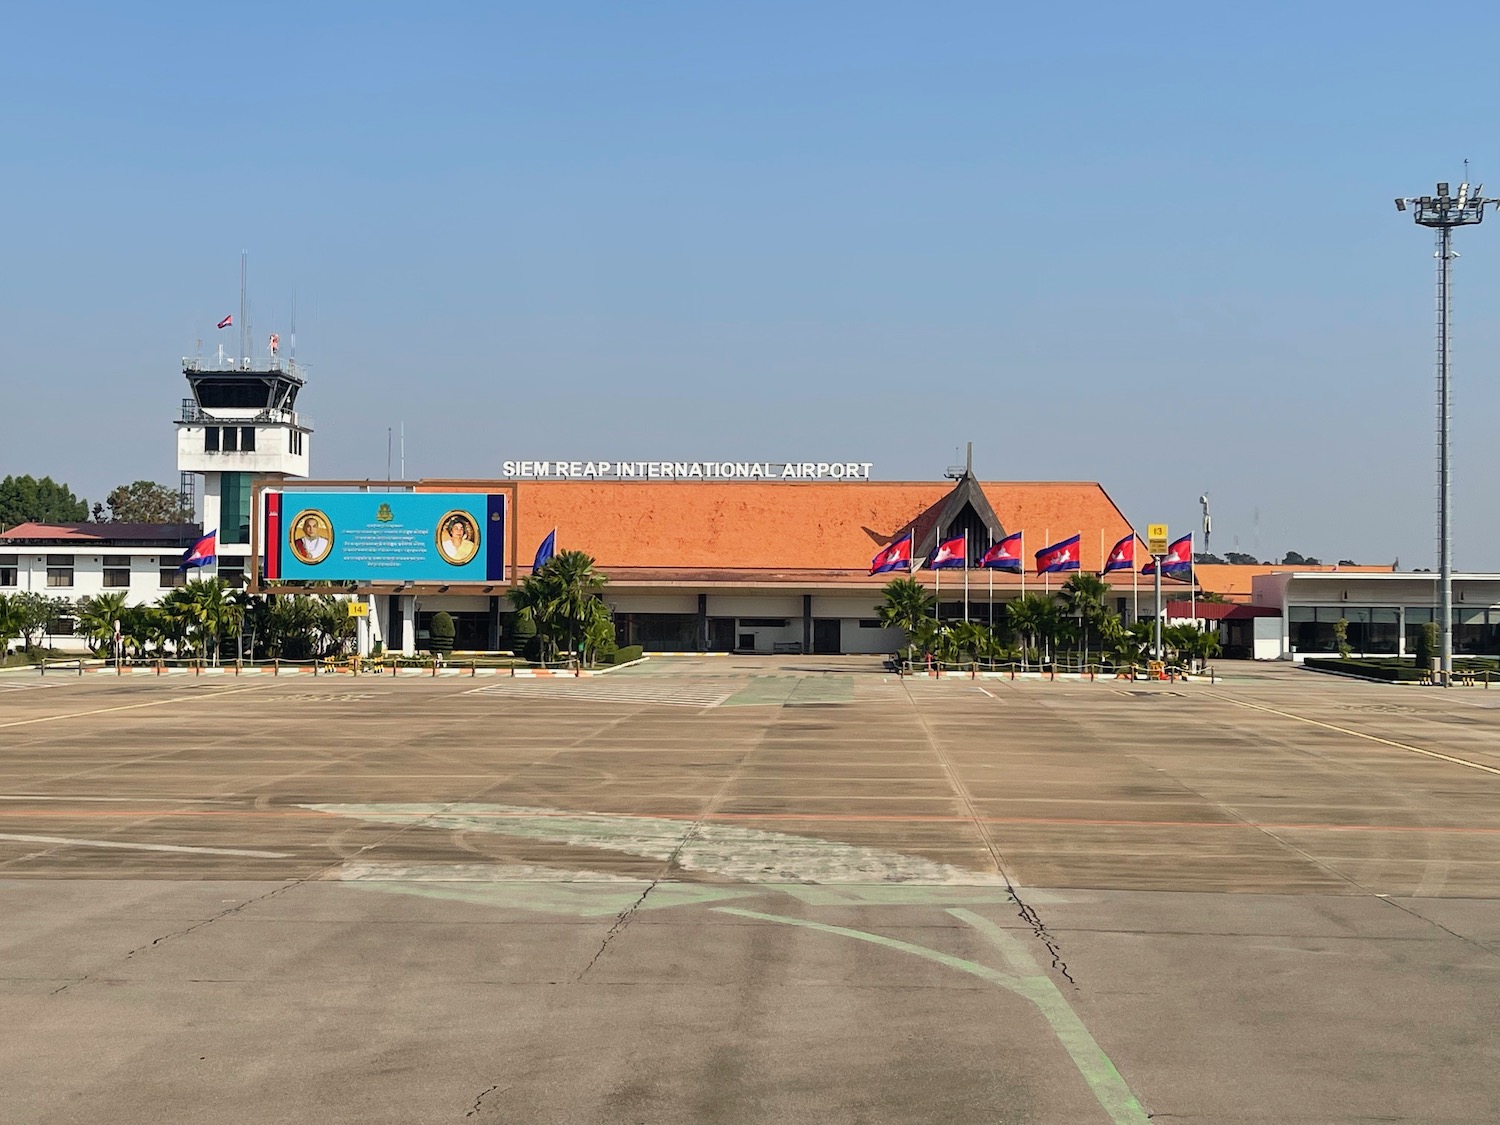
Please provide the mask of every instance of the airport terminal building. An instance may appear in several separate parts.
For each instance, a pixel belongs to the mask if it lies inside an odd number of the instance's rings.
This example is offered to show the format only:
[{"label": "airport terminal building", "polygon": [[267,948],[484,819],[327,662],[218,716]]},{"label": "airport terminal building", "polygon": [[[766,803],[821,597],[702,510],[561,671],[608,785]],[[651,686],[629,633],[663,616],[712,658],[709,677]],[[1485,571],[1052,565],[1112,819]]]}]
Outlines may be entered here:
[{"label": "airport terminal building", "polygon": [[[1076,535],[1080,569],[1098,574],[1112,545],[1133,535],[1131,524],[1098,482],[982,482],[965,466],[928,481],[879,482],[871,462],[500,462],[499,478],[404,482],[308,480],[312,422],[297,409],[303,375],[273,354],[258,366],[183,361],[191,397],[183,400],[174,425],[183,499],[203,513],[194,525],[27,524],[0,532],[0,595],[29,591],[69,600],[121,592],[133,604],[153,601],[191,576],[176,565],[203,530],[218,532],[216,574],[231,585],[293,595],[337,589],[370,605],[361,644],[414,654],[424,646],[432,615],[445,610],[455,618],[458,650],[508,649],[513,617],[506,591],[529,572],[543,540],[591,555],[603,575],[619,641],[654,651],[885,653],[902,642],[876,618],[888,574],[868,574],[875,553],[910,535],[918,561],[943,539],[964,542],[970,567],[937,571],[918,566],[915,578],[938,594],[942,617],[987,622],[1021,592],[1055,590],[1067,576],[1037,577],[1029,567],[1035,552]],[[1408,654],[1417,628],[1435,618],[1436,576],[1387,568],[1197,567],[1198,589],[1225,602],[1188,602],[1189,584],[1169,582],[1167,616],[1218,625],[1227,655],[1281,660],[1334,651],[1334,624],[1343,619],[1356,652]],[[1455,640],[1459,653],[1500,655],[1500,574],[1455,575]],[[1126,569],[1110,574],[1110,607],[1127,619],[1152,614],[1151,578]],[[977,568],[978,559],[993,543],[1020,531],[1026,576]],[[48,629],[51,644],[77,650],[66,612]],[[1137,567],[1147,557],[1136,540]]]}]

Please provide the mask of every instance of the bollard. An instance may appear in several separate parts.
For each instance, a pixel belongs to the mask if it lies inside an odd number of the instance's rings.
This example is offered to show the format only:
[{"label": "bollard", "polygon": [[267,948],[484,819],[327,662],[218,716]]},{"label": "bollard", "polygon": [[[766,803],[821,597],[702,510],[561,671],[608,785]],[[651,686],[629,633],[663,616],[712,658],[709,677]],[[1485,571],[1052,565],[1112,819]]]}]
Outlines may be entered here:
[{"label": "bollard", "polygon": [[273,659],[273,676],[279,676],[279,657]]},{"label": "bollard", "polygon": [[84,671],[83,666],[83,662],[81,657],[78,662],[78,673],[80,677],[82,676]]}]

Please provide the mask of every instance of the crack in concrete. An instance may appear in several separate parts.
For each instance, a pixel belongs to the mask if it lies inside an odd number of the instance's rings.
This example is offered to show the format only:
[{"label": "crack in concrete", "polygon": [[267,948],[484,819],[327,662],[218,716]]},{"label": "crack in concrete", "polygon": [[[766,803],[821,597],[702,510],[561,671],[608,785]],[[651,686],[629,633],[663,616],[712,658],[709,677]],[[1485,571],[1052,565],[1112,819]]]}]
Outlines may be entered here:
[{"label": "crack in concrete", "polygon": [[475,1099],[471,1107],[465,1114],[466,1118],[476,1116],[481,1110],[483,1101],[489,1096],[494,1093],[502,1089],[498,1083],[482,1091],[479,1094]]},{"label": "crack in concrete", "polygon": [[1036,910],[1022,899],[1015,881],[1005,866],[1002,855],[971,793],[941,746],[903,679],[902,685],[931,750],[937,758],[953,790],[964,804],[974,825],[1010,895],[1018,907],[1017,916],[1026,923],[1046,949],[1051,959],[1051,968],[1076,988],[1077,981],[1072,977],[1057,940],[1050,932]]},{"label": "crack in concrete", "polygon": [[1009,890],[1018,907],[1018,916],[1032,928],[1034,935],[1044,946],[1051,957],[1051,967],[1076,988],[1078,984],[1071,975],[1067,964],[1063,958],[1057,941],[1050,933],[1035,909],[1023,901],[1015,887],[1011,886],[1007,877]]}]

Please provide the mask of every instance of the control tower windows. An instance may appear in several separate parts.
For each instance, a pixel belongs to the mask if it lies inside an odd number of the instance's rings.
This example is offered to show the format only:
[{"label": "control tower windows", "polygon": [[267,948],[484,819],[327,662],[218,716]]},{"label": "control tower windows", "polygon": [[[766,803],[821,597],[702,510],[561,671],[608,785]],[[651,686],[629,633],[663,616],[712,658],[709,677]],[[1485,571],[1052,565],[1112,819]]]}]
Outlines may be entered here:
[{"label": "control tower windows", "polygon": [[[250,539],[251,494],[251,475],[247,473],[227,472],[221,475],[220,496],[220,541],[226,544],[248,544]],[[233,431],[226,428],[226,434]]]}]

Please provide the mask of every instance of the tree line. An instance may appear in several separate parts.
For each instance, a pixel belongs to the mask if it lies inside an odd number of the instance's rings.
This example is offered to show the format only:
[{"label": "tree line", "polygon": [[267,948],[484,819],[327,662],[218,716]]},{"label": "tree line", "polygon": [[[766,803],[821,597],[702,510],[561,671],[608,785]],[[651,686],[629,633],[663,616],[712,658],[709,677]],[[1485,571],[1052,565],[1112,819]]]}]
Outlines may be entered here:
[{"label": "tree line", "polygon": [[232,588],[220,578],[197,579],[167,592],[156,604],[128,605],[123,591],[72,600],[28,592],[0,597],[0,651],[19,638],[28,653],[34,652],[63,616],[75,619],[71,634],[83,638],[93,654],[114,656],[115,622],[119,622],[121,639],[119,656],[124,659],[197,658],[214,664],[232,658],[307,660],[342,654],[350,650],[357,630],[348,613],[346,600],[330,595],[268,597]]},{"label": "tree line", "polygon": [[[1105,605],[1112,588],[1096,575],[1079,573],[1070,577],[1055,595],[1029,592],[998,607],[994,628],[981,621],[939,621],[936,616],[937,597],[913,578],[897,578],[886,585],[878,616],[885,627],[902,629],[907,639],[905,650],[909,659],[918,660],[929,654],[943,663],[990,661],[1042,666],[1061,660],[1084,663],[1110,661],[1117,665],[1146,664],[1154,642],[1154,622],[1149,619],[1128,624]],[[1164,626],[1163,645],[1176,659],[1203,661],[1219,652],[1217,635],[1192,624]]]},{"label": "tree line", "polygon": [[194,520],[194,513],[184,508],[177,490],[152,481],[142,480],[120,485],[109,491],[104,502],[91,504],[74,494],[70,487],[47,476],[39,478],[10,475],[0,480],[0,532],[27,522],[58,524],[89,522],[144,523],[185,523]]}]

